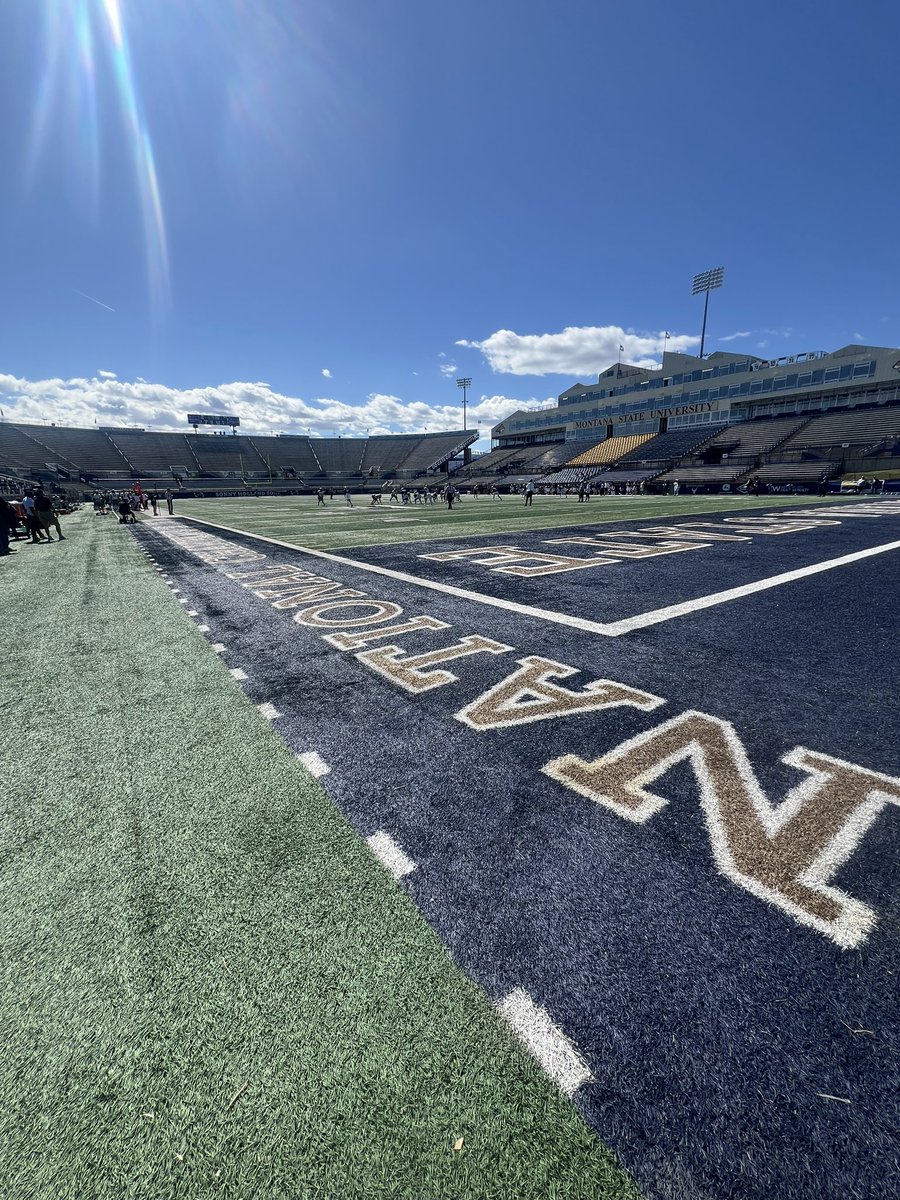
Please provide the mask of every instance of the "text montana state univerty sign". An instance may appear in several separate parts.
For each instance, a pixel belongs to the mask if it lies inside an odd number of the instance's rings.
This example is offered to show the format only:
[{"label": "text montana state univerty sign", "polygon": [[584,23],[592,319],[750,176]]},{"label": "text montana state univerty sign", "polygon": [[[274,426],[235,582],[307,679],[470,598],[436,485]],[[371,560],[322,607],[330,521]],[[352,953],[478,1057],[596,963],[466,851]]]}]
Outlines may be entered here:
[{"label": "text montana state univerty sign", "polygon": [[576,428],[585,429],[605,426],[610,420],[620,423],[634,423],[695,413],[706,413],[718,408],[718,404],[711,402],[700,402],[676,406],[671,406],[640,412],[621,414],[608,418],[599,418],[574,422]]}]

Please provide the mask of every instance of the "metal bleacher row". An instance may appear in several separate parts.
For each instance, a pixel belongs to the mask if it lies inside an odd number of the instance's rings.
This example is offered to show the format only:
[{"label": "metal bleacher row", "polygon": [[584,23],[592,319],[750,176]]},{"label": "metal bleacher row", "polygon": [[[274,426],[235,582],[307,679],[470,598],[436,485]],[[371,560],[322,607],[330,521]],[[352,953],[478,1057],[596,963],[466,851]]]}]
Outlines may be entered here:
[{"label": "metal bleacher row", "polygon": [[0,421],[0,473],[73,480],[81,478],[114,482],[129,479],[171,481],[174,476],[193,478],[290,476],[303,480],[326,479],[383,478],[401,473],[405,478],[437,467],[476,439],[478,432],[457,430],[439,433],[327,439],[293,435],[273,436],[166,433],[122,428],[83,429],[52,425],[29,425]]}]

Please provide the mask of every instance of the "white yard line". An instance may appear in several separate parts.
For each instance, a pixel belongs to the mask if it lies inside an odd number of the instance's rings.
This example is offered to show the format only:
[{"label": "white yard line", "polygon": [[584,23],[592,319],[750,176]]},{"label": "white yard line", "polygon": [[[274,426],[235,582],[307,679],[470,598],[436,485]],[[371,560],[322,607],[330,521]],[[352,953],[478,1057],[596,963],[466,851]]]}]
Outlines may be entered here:
[{"label": "white yard line", "polygon": [[566,1095],[572,1096],[578,1088],[593,1078],[575,1045],[553,1021],[546,1009],[536,1004],[523,988],[515,988],[497,1006],[498,1010],[530,1052],[538,1061],[546,1073]]},{"label": "white yard line", "polygon": [[416,863],[408,857],[394,839],[386,832],[379,830],[366,839],[368,846],[377,859],[393,877],[398,882],[416,869]]},{"label": "white yard line", "polygon": [[462,599],[604,636],[616,637],[708,608],[871,557],[900,549],[900,541],[894,541],[743,585],[613,622],[599,622],[476,592],[369,563],[362,562],[329,552],[300,546],[232,527],[193,517],[181,517],[186,520],[321,559]]},{"label": "white yard line", "polygon": [[310,773],[317,778],[321,778],[330,773],[331,767],[321,757],[316,751],[307,751],[298,754],[298,759]]}]

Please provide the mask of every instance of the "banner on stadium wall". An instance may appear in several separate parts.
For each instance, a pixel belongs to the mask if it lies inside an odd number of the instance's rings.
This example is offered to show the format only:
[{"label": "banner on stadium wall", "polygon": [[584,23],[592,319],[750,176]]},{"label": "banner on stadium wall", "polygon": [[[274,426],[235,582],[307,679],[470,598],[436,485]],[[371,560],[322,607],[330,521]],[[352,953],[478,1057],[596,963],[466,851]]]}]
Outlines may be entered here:
[{"label": "banner on stadium wall", "polygon": [[608,415],[592,419],[574,421],[575,430],[601,428],[609,424],[622,425],[653,421],[662,418],[672,418],[690,414],[699,414],[720,411],[719,401],[689,403],[633,412],[612,412]]}]

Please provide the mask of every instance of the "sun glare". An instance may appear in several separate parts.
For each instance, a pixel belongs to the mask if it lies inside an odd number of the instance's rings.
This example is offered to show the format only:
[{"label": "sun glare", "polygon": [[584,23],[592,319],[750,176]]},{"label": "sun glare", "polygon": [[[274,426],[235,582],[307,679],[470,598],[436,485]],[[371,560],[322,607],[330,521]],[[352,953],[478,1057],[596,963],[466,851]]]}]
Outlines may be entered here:
[{"label": "sun glare", "polygon": [[[39,159],[46,153],[51,125],[55,123],[67,128],[66,144],[76,185],[89,193],[95,219],[99,198],[100,176],[99,124],[101,107],[97,68],[105,57],[111,75],[116,109],[127,141],[139,203],[150,303],[155,316],[161,319],[169,305],[169,263],[165,219],[150,133],[147,129],[120,0],[45,0],[43,10],[42,62],[34,105],[28,176],[33,179]],[[70,136],[73,122],[76,126],[74,139]]]}]

